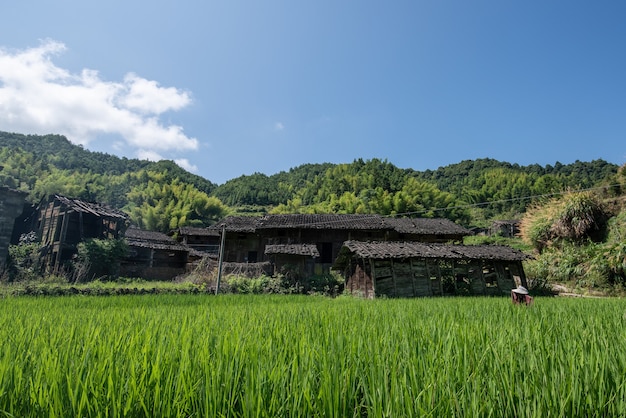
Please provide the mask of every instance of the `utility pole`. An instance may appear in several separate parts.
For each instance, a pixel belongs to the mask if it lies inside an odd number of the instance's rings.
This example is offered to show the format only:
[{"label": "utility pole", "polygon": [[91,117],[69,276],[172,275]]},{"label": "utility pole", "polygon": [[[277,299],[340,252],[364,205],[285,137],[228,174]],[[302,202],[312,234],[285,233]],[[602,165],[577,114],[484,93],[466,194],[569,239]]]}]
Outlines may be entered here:
[{"label": "utility pole", "polygon": [[225,229],[225,223],[222,228],[221,235],[220,253],[219,255],[218,272],[217,283],[215,291],[215,295],[217,295],[218,294],[221,281],[224,251],[225,237],[226,230]]}]

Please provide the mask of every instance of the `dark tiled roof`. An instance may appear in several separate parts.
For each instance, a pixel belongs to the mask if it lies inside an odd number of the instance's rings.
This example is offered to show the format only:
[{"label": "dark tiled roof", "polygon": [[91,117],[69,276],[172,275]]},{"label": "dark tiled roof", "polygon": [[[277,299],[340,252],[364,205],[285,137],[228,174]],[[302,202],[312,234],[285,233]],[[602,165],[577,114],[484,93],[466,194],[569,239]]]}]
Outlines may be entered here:
[{"label": "dark tiled roof", "polygon": [[126,240],[130,246],[145,248],[179,251],[188,251],[187,247],[177,242],[165,234],[160,232],[142,230],[135,227],[131,227],[126,230],[125,236]]},{"label": "dark tiled roof", "polygon": [[208,228],[212,230],[220,231],[224,225],[228,232],[254,232],[256,229],[258,218],[249,216],[231,216],[224,219]]},{"label": "dark tiled roof", "polygon": [[344,258],[348,255],[347,252],[354,254],[362,258],[385,259],[392,258],[422,258],[496,260],[513,261],[520,261],[530,258],[522,252],[507,246],[485,245],[470,246],[462,245],[437,244],[414,242],[372,242],[346,241],[341,251],[344,254],[339,258]]},{"label": "dark tiled roof", "polygon": [[206,228],[196,227],[180,227],[178,230],[179,235],[184,236],[218,236],[220,235],[218,230]]},{"label": "dark tiled roof", "polygon": [[110,207],[104,204],[87,202],[77,199],[69,198],[59,195],[54,195],[54,198],[64,205],[78,212],[89,213],[100,217],[113,218],[123,220],[129,219],[129,216],[125,213],[119,210]]},{"label": "dark tiled roof", "polygon": [[369,230],[390,229],[385,225],[383,217],[376,215],[342,214],[288,214],[286,215],[266,215],[260,218],[256,228],[261,229],[277,229],[282,228],[291,229],[295,228],[302,229],[320,229],[325,230],[330,229]]},{"label": "dark tiled roof", "polygon": [[532,258],[532,257],[520,251],[507,246],[493,245],[469,245],[465,246],[457,246],[458,248],[454,250],[460,253],[466,258],[471,259],[496,260],[520,261]]},{"label": "dark tiled roof", "polygon": [[385,218],[385,222],[389,223],[397,232],[408,234],[431,235],[468,235],[469,231],[465,228],[445,218]]},{"label": "dark tiled roof", "polygon": [[267,245],[265,249],[265,254],[277,254],[298,255],[314,257],[319,257],[320,255],[318,250],[316,246],[312,244],[279,244],[275,245]]},{"label": "dark tiled roof", "polygon": [[447,219],[439,218],[392,218],[374,214],[367,215],[357,214],[289,214],[285,215],[267,215],[260,217],[228,217],[208,229],[219,230],[225,225],[228,232],[253,232],[266,229],[307,229],[330,230],[394,230],[399,233],[423,235],[469,235],[468,230]]}]

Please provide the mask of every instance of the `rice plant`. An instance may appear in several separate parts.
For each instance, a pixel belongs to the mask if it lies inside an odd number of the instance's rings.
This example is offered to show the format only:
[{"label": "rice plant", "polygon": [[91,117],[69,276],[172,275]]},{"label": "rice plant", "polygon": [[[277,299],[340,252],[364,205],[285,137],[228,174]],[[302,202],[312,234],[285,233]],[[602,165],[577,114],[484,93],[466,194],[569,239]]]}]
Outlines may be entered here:
[{"label": "rice plant", "polygon": [[625,416],[626,408],[626,301],[619,299],[538,299],[531,308],[512,306],[508,300],[496,298],[454,298],[387,300],[255,295],[148,295],[107,297],[15,298],[0,299],[0,416],[170,416],[265,417],[288,416],[358,417],[469,416]]}]

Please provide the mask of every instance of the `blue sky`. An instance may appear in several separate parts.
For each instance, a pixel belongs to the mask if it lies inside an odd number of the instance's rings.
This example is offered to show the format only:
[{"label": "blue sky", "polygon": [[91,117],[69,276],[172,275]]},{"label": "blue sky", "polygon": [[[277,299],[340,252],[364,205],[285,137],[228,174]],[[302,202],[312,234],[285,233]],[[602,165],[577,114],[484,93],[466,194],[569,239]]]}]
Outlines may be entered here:
[{"label": "blue sky", "polygon": [[169,159],[218,184],[241,175],[259,172],[270,175],[305,163],[350,162],[357,158],[383,158],[402,168],[431,169],[469,159],[488,157],[523,165],[565,163],[603,159],[620,165],[626,162],[626,1],[490,1],[442,0],[380,1],[332,0],[117,1],[97,2],[80,0],[26,1],[3,4],[0,31],[0,130],[23,133],[60,133],[90,149],[132,158]]}]

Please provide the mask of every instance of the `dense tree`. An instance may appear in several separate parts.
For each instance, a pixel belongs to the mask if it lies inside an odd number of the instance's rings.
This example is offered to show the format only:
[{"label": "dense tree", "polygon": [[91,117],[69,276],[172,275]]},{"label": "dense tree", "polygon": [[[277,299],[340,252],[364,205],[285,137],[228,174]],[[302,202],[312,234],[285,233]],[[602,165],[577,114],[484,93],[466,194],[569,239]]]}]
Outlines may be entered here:
[{"label": "dense tree", "polygon": [[107,203],[117,208],[128,210],[135,221],[146,228],[163,230],[182,225],[207,225],[228,211],[255,214],[271,211],[278,213],[350,213],[409,214],[413,216],[445,216],[467,225],[487,225],[492,219],[519,218],[527,207],[567,191],[606,186],[608,194],[615,197],[622,193],[626,181],[616,165],[599,160],[542,166],[535,164],[526,167],[490,159],[467,160],[460,163],[421,172],[399,168],[385,160],[376,159],[368,160],[358,159],[346,164],[306,164],[272,175],[257,173],[232,179],[219,186],[184,170],[171,161],[150,162],[91,152],[70,143],[65,137],[57,135],[23,135],[0,132],[0,185],[28,191],[30,201],[37,202],[48,194],[57,193],[92,201]]},{"label": "dense tree", "polygon": [[141,171],[134,176],[145,180],[136,184],[127,194],[128,204],[123,208],[130,216],[132,222],[145,229],[165,232],[183,226],[208,226],[226,215],[227,209],[218,198],[209,196],[195,187],[176,178],[170,182],[165,181],[168,177],[168,172]]},{"label": "dense tree", "polygon": [[326,163],[327,164],[305,164],[299,167],[291,169],[287,172],[283,172],[270,176],[259,173],[241,176],[235,179],[230,180],[216,188],[212,194],[228,205],[233,206],[251,205],[268,206],[274,206],[286,202],[293,197],[295,192],[305,187],[334,165]]}]

